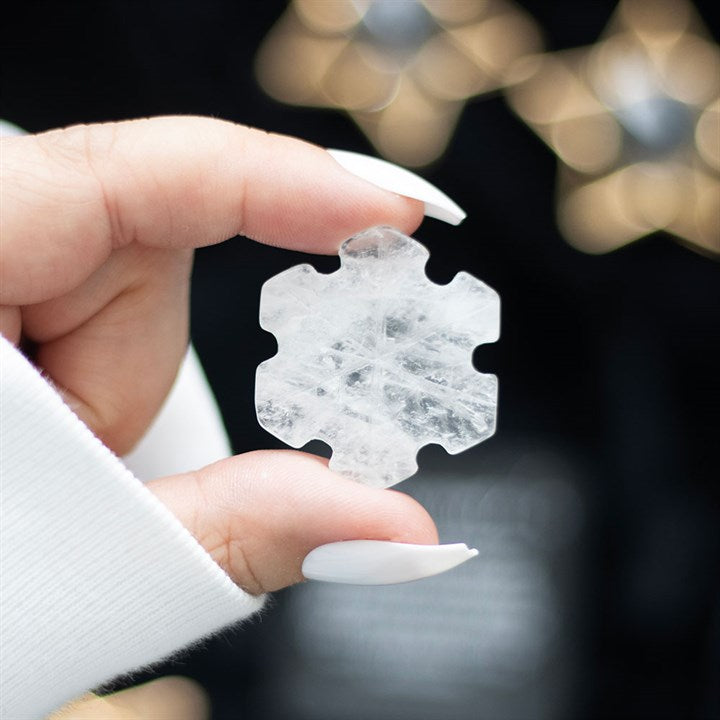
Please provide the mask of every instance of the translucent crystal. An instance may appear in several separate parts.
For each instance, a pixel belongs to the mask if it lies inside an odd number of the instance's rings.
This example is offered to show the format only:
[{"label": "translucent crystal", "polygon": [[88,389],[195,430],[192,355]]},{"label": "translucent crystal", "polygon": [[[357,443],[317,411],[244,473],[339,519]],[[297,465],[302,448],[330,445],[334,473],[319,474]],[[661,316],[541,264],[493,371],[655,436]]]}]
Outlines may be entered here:
[{"label": "translucent crystal", "polygon": [[497,399],[497,377],[476,372],[472,364],[472,351],[477,345],[498,340],[500,299],[495,291],[468,273],[460,272],[448,285],[436,285],[423,272],[430,253],[420,243],[387,226],[366,231],[346,241],[340,249],[341,269],[331,274],[321,274],[308,264],[296,266],[268,280],[261,291],[260,325],[277,337],[279,353],[257,367],[256,408],[260,425],[292,447],[301,447],[312,439],[321,439],[332,447],[331,469],[370,485],[391,486],[417,472],[416,453],[425,444],[436,443],[455,455],[494,434]]}]

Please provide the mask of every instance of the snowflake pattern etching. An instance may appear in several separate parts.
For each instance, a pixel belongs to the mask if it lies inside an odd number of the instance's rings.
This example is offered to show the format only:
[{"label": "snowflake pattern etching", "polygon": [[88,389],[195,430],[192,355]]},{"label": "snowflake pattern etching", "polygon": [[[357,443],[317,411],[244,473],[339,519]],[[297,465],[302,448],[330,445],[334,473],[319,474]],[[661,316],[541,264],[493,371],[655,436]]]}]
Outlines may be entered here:
[{"label": "snowflake pattern etching", "polygon": [[329,468],[372,486],[390,486],[417,472],[416,455],[421,446],[437,442],[454,455],[488,438],[494,433],[497,398],[497,377],[477,372],[472,365],[472,351],[477,345],[498,340],[500,299],[495,291],[468,273],[460,272],[448,285],[436,285],[423,272],[430,253],[420,243],[389,227],[377,227],[347,240],[340,249],[341,269],[331,274],[320,274],[311,265],[298,265],[266,281],[261,294],[260,325],[277,337],[279,352],[257,368],[256,406],[259,422],[265,429],[294,448],[301,447],[312,439],[321,439],[333,449]]}]

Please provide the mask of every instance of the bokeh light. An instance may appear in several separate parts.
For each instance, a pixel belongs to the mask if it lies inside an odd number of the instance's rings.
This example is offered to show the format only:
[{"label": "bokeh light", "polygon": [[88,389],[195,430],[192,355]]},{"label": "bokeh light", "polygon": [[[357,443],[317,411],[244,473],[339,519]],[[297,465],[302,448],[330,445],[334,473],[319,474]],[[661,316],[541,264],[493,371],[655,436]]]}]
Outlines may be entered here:
[{"label": "bokeh light", "polygon": [[586,523],[585,508],[576,475],[562,457],[553,452],[518,453],[524,462],[505,476],[420,474],[407,489],[433,514],[444,542],[463,537],[479,549],[479,557],[450,573],[418,583],[381,587],[306,584],[293,590],[286,620],[293,629],[280,693],[281,716],[354,720],[369,717],[423,720],[450,717],[462,720],[565,716],[571,700],[566,690],[576,658],[567,638],[575,630],[573,609],[568,603],[577,582],[577,559]]},{"label": "bokeh light", "polygon": [[593,253],[607,252],[660,229],[670,233],[689,246],[709,254],[720,254],[720,48],[710,41],[693,7],[683,0],[622,0],[601,40],[595,46],[520,59],[510,71],[515,83],[506,90],[511,106],[557,154],[559,161],[558,198],[558,223],[567,240],[578,249]]},{"label": "bokeh light", "polygon": [[405,166],[423,166],[437,159],[445,151],[465,101],[473,96],[503,87],[508,67],[521,56],[540,51],[540,36],[531,17],[508,3],[495,0],[294,0],[264,41],[257,55],[256,72],[260,84],[271,97],[286,103],[346,110],[382,155]]}]

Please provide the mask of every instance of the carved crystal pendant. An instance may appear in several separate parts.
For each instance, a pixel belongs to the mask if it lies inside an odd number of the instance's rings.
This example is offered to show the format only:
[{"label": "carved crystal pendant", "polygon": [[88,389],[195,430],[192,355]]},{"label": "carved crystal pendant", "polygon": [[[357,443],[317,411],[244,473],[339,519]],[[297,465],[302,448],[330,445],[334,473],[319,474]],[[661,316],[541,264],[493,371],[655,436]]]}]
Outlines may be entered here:
[{"label": "carved crystal pendant", "polygon": [[261,292],[260,325],[277,337],[279,352],[257,368],[256,409],[261,426],[296,449],[317,438],[327,443],[333,450],[329,468],[364,483],[382,487],[397,483],[417,472],[416,455],[422,446],[436,442],[455,455],[494,434],[497,399],[497,377],[475,371],[471,354],[477,345],[498,340],[500,298],[493,289],[463,271],[447,285],[436,285],[423,272],[430,253],[423,245],[394,229],[377,226],[346,241],[340,249],[341,268],[332,274],[321,274],[308,264],[296,266],[266,281]]}]

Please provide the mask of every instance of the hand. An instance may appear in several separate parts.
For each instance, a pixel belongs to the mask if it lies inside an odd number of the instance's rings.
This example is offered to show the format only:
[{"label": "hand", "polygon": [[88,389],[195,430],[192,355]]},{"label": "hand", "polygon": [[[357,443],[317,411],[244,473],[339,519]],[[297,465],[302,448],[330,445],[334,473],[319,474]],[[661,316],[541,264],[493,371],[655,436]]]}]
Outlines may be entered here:
[{"label": "hand", "polygon": [[[188,341],[188,289],[193,249],[240,234],[259,241],[311,252],[334,253],[343,239],[368,226],[386,223],[411,233],[422,217],[421,204],[379,189],[347,173],[324,150],[296,141],[209,118],[161,118],[75,128],[3,140],[0,290],[0,332],[24,346],[75,411],[102,440],[118,454],[125,454],[144,433],[172,384]],[[305,554],[316,545],[343,539],[383,539],[428,544],[438,542],[434,523],[420,506],[401,493],[367,488],[332,474],[322,460],[299,452],[251,452],[191,473],[148,484],[239,585],[256,594],[301,580],[300,564]]]}]

